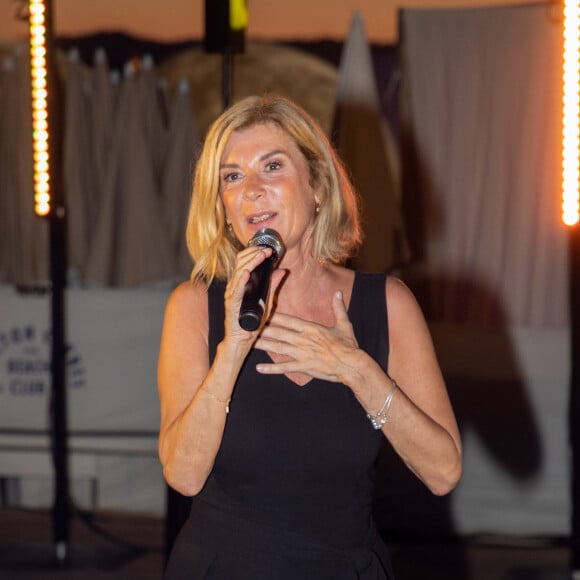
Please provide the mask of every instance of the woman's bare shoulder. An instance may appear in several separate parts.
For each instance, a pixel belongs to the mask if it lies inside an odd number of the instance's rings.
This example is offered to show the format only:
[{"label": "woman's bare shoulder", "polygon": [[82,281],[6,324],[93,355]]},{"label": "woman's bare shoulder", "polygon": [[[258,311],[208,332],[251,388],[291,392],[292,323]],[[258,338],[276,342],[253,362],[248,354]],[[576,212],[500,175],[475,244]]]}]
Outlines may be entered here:
[{"label": "woman's bare shoulder", "polygon": [[387,276],[385,292],[386,292],[387,309],[390,323],[399,323],[404,327],[414,322],[422,326],[426,323],[425,322],[422,310],[414,294],[408,286],[400,279],[394,276]]},{"label": "woman's bare shoulder", "polygon": [[189,304],[192,302],[198,302],[201,300],[207,300],[207,285],[203,282],[199,280],[194,281],[188,280],[179,284],[172,292],[169,300],[181,304]]},{"label": "woman's bare shoulder", "polygon": [[172,292],[168,300],[166,308],[166,320],[173,319],[174,321],[183,323],[194,322],[198,325],[207,326],[207,295],[208,291],[207,286],[203,281],[185,281],[178,285]]},{"label": "woman's bare shoulder", "polygon": [[417,301],[413,293],[403,280],[395,276],[387,275],[385,289],[388,300],[404,307],[418,307]]}]

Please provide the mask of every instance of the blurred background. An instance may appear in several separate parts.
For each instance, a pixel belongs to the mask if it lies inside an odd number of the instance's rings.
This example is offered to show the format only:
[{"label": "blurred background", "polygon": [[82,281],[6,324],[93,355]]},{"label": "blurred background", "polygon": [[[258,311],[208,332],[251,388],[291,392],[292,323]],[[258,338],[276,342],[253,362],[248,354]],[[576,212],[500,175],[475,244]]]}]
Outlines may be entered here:
[{"label": "blurred background", "polygon": [[[466,467],[459,487],[447,498],[432,497],[387,449],[379,464],[376,509],[380,529],[397,556],[401,580],[423,577],[425,561],[441,560],[443,579],[567,577],[572,526],[572,464],[569,437],[571,346],[569,232],[561,220],[563,1],[477,0],[248,1],[246,15],[225,46],[208,50],[207,1],[54,0],[53,5],[56,73],[61,89],[62,204],[67,216],[65,271],[66,457],[72,545],[91,545],[93,536],[131,556],[153,553],[152,565],[126,569],[127,560],[91,555],[85,567],[111,565],[121,577],[157,577],[180,507],[168,496],[156,451],[159,418],[155,368],[165,301],[175,284],[188,277],[191,266],[183,238],[192,172],[204,133],[226,104],[250,94],[281,93],[298,102],[318,120],[341,153],[361,194],[366,240],[353,265],[362,270],[385,271],[403,278],[416,294],[427,317],[461,429]],[[28,1],[0,0],[0,521],[5,520],[0,569],[35,568],[33,557],[16,558],[20,547],[53,550],[55,479],[51,355],[54,240],[47,220],[34,213]],[[469,558],[471,546],[493,548],[498,568],[488,568],[483,554]],[[132,535],[131,520],[147,533],[146,541]],[[502,560],[506,547],[516,550],[517,562]]]}]

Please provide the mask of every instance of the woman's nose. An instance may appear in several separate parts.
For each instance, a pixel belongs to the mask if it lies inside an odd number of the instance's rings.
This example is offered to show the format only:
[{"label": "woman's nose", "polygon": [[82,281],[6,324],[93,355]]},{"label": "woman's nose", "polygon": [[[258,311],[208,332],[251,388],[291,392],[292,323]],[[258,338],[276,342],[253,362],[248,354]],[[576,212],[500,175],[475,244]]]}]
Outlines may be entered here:
[{"label": "woman's nose", "polygon": [[263,181],[259,176],[255,175],[247,175],[244,186],[244,197],[250,200],[256,199],[264,195],[265,191]]}]

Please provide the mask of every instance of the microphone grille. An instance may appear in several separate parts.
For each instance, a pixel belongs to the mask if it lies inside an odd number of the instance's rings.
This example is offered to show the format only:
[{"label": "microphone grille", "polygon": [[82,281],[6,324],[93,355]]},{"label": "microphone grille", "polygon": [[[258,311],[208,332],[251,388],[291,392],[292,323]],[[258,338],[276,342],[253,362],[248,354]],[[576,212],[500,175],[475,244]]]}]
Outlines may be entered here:
[{"label": "microphone grille", "polygon": [[281,237],[275,230],[268,228],[262,228],[252,237],[248,243],[248,246],[263,246],[270,247],[276,254],[279,260],[281,258],[285,250]]}]

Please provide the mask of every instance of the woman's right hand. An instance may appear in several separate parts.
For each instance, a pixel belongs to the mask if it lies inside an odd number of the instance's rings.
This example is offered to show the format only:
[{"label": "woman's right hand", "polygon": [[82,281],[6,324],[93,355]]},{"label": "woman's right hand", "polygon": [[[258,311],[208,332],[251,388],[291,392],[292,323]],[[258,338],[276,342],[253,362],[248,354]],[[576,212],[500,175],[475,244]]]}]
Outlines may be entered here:
[{"label": "woman's right hand", "polygon": [[[237,255],[234,271],[226,287],[225,294],[225,331],[224,340],[235,343],[239,346],[244,346],[246,355],[252,346],[261,330],[261,326],[255,331],[246,331],[239,325],[239,316],[246,284],[250,277],[250,273],[272,254],[272,248],[260,246],[253,246],[241,250]],[[276,270],[272,275],[268,301],[263,319],[267,321],[273,302],[273,297],[280,282],[284,275],[284,271]]]}]

